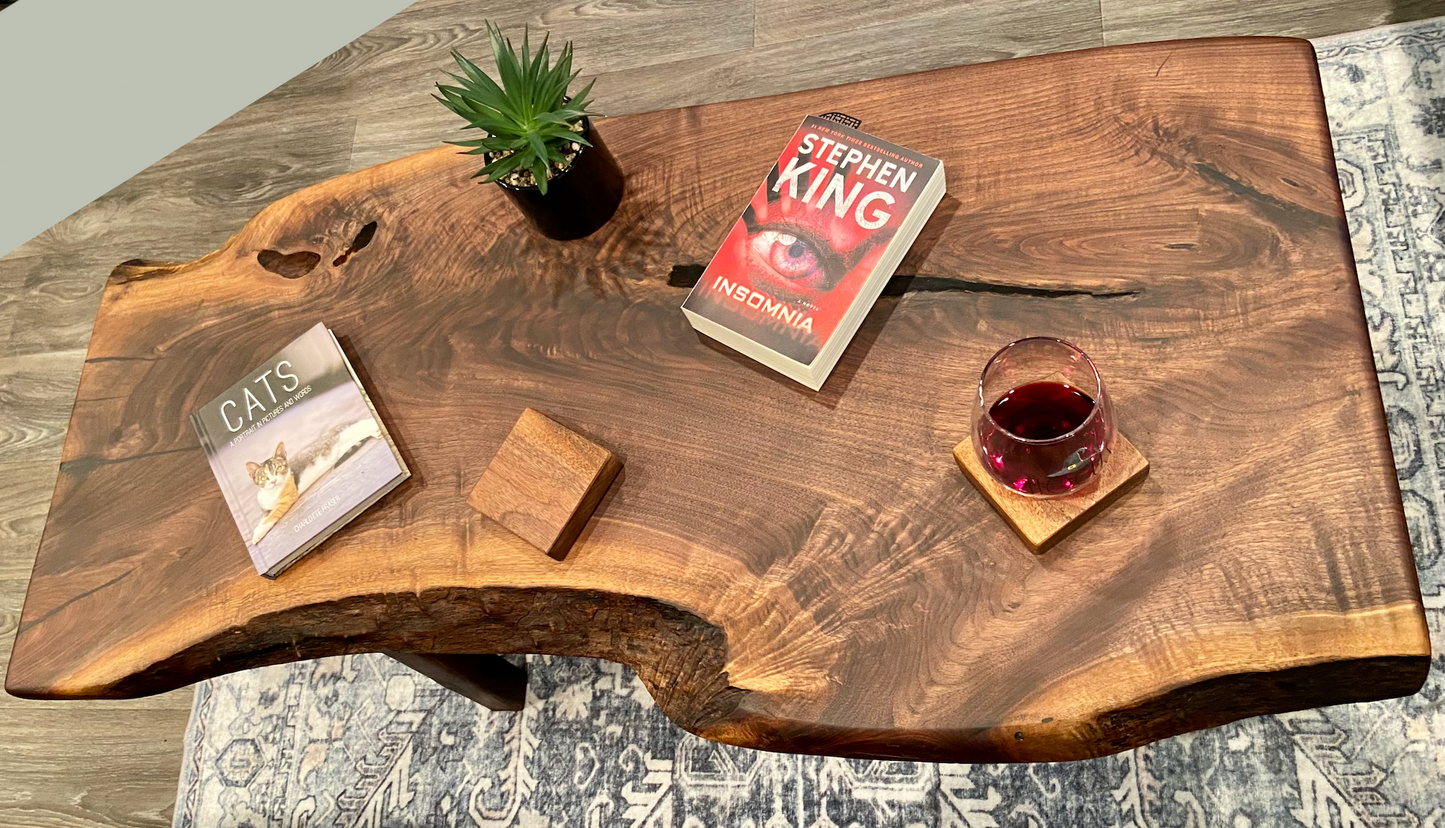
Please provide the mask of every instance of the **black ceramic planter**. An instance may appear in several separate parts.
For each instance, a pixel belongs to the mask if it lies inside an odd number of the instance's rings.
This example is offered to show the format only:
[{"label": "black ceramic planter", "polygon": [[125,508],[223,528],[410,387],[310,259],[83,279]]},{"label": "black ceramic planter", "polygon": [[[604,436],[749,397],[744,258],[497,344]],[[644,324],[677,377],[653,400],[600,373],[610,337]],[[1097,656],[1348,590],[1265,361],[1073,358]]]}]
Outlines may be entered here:
[{"label": "black ceramic planter", "polygon": [[624,181],[622,171],[600,136],[592,127],[589,119],[584,118],[582,134],[593,146],[584,146],[568,168],[548,181],[548,191],[544,196],[537,187],[519,187],[497,182],[499,186],[541,233],[550,238],[560,240],[576,239],[589,235],[607,222],[615,212],[623,195]]}]

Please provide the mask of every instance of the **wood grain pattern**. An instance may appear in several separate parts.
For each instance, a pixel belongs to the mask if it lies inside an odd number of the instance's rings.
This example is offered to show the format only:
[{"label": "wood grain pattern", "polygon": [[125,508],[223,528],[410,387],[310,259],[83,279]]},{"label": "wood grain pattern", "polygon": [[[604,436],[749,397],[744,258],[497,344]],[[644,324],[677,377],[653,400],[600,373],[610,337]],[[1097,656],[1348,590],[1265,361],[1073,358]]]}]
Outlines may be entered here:
[{"label": "wood grain pattern", "polygon": [[[76,375],[84,359],[84,350],[37,352],[17,357],[0,357],[0,407],[8,411],[33,411],[32,415],[24,420],[7,418],[0,422],[0,454],[7,463],[27,463],[46,460],[55,463],[62,445],[66,423],[62,413],[45,409],[41,402],[56,398],[74,399]],[[0,485],[16,481],[0,479]]]},{"label": "wood grain pattern", "polygon": [[[600,46],[612,52],[613,30],[589,30],[587,39],[577,41],[579,68],[596,76],[597,111],[616,115],[780,93],[943,67],[1103,45],[1097,3],[1092,0],[1025,0],[1021,2],[954,3],[950,8],[890,17],[887,25],[868,25],[886,6],[875,4],[837,5],[831,13],[806,20],[823,31],[808,34],[804,19],[791,17],[783,6],[771,11],[759,8],[756,16],[738,12],[730,18],[754,31],[756,41],[743,48],[717,49],[717,43],[737,43],[730,28],[717,39],[696,37],[690,28],[677,32],[676,41],[688,47],[663,50],[668,59],[659,62],[647,52],[634,62],[598,63],[590,52]],[[435,146],[438,136],[453,132],[456,120],[429,98],[434,75],[414,70],[416,65],[441,66],[448,62],[448,47],[486,54],[485,31],[441,23],[454,9],[432,11],[438,20],[436,38],[423,41],[404,72],[359,65],[358,85],[387,98],[385,107],[371,107],[357,122],[351,169],[358,169]],[[385,41],[364,47],[372,52],[387,45]]]},{"label": "wood grain pattern", "polygon": [[[621,216],[594,240],[557,246],[527,234],[446,148],[323,184],[266,209],[220,252],[186,267],[121,267],[106,290],[7,687],[25,695],[122,695],[164,688],[224,669],[366,647],[467,652],[553,651],[603,655],[635,665],[669,716],[705,736],[762,747],[930,758],[1062,758],[1096,754],[1266,709],[1411,691],[1423,679],[1428,651],[1308,45],[1274,40],[1136,47],[934,73],[794,96],[616,119],[603,126],[634,187]],[[674,308],[685,292],[666,280],[675,263],[705,261],[771,153],[757,135],[789,132],[800,113],[837,100],[884,135],[957,161],[952,195],[902,269],[919,277],[873,312],[828,389],[810,396],[689,334]],[[417,461],[419,484],[354,523],[271,588],[249,575],[217,495],[175,508],[153,479],[205,492],[208,470],[181,427],[150,416],[155,409],[187,410],[324,308],[330,325],[351,335],[385,416]],[[1042,560],[1027,556],[958,477],[947,451],[966,432],[967,402],[950,394],[1000,342],[1042,329],[1078,341],[1098,359],[1138,369],[1112,383],[1159,470],[1142,488]],[[564,565],[468,515],[463,481],[524,399],[596,426],[598,439],[625,449],[634,473]],[[344,265],[285,280],[258,267],[256,252],[314,250],[328,263],[371,220],[377,239]],[[143,592],[153,612],[127,615],[100,629],[79,620]],[[199,282],[214,296],[200,317],[176,318],[169,310]],[[940,109],[925,119],[890,102],[928,85]],[[112,505],[120,486],[165,518],[147,523]],[[1311,427],[1283,437],[1272,428],[1283,408]],[[1381,668],[1382,682],[1339,682],[1363,664]],[[1249,694],[1210,693],[1211,682],[1234,680]],[[100,529],[125,541],[92,548]],[[1295,491],[1271,484],[1284,467]],[[1194,596],[1182,617],[1178,589]]]},{"label": "wood grain pattern", "polygon": [[[88,706],[72,703],[65,709],[38,707],[6,711],[6,737],[0,745],[0,777],[8,790],[24,793],[0,799],[0,824],[9,828],[79,828],[98,825],[126,828],[168,828],[172,823],[172,811],[189,707],[172,709],[126,709],[113,703],[96,702]],[[155,795],[161,788],[169,788],[169,795]],[[191,692],[174,695],[189,698]]]},{"label": "wood grain pattern", "polygon": [[[1425,678],[1429,649],[1309,46],[1293,40],[1144,45],[969,67],[821,91],[614,119],[601,126],[631,181],[619,218],[585,242],[550,243],[529,233],[496,194],[469,181],[469,161],[446,147],[318,185],[266,208],[221,250],[186,266],[119,268],[106,289],[66,442],[63,464],[6,682],[11,693],[47,697],[123,696],[165,689],[228,669],[357,650],[586,653],[632,664],[674,721],[709,738],[770,749],[951,760],[1080,758],[1260,712],[1412,692]],[[911,275],[874,309],[824,391],[811,395],[694,335],[676,310],[687,289],[668,282],[677,264],[704,263],[800,113],[842,107],[891,140],[945,157],[951,194],[899,270]],[[320,316],[351,339],[382,413],[414,461],[414,484],[364,515],[274,583],[255,578],[184,418],[156,418],[154,411],[189,411]],[[949,450],[968,430],[966,386],[998,344],[1035,333],[1060,335],[1122,371],[1111,375],[1111,393],[1156,468],[1137,491],[1041,558],[1030,555],[959,476]],[[527,404],[580,424],[627,457],[629,474],[565,562],[553,561],[465,506],[466,488]],[[323,263],[301,280],[276,277],[255,261],[263,249],[318,252]],[[376,239],[341,266],[328,264],[372,220]],[[902,96],[925,94],[937,105],[926,114],[895,105]],[[201,284],[208,304],[175,314]]]},{"label": "wood grain pattern", "polygon": [[[476,4],[452,0],[423,0],[0,260],[0,355],[39,355],[68,348],[74,355],[47,368],[57,380],[0,406],[0,421],[10,433],[46,430],[69,415],[102,288],[115,263],[140,256],[187,261],[218,247],[264,205],[309,184],[433,146],[447,126],[427,121],[443,112],[426,96],[427,78],[452,46],[484,50],[483,16],[550,24],[563,14],[575,18],[568,34],[578,42],[578,67],[595,76],[604,112],[613,115],[797,89],[963,63],[1133,40],[1240,33],[1317,36],[1358,29],[1382,20],[1439,14],[1438,3],[1379,0],[1233,2],[1208,6],[1205,17],[1171,0],[1140,0],[1121,18],[1118,4],[1107,4],[1107,20],[1085,7],[1063,9],[1047,0],[979,0],[935,16],[926,1],[881,19],[861,0],[831,3],[824,25],[853,20],[854,28],[832,30],[824,37],[790,40],[754,14],[751,2],[728,7],[729,21],[701,24],[686,12],[633,27],[627,15],[637,4],[573,4],[537,10],[530,2]],[[185,690],[120,705],[173,705],[177,713],[165,721],[132,718],[110,701],[37,702],[0,695],[0,741],[7,773],[0,773],[0,825],[115,826],[166,822],[144,816],[165,813],[175,792],[176,755],[160,748],[178,745],[192,693]],[[0,581],[0,612],[16,622],[56,477],[60,443],[34,461],[12,462],[0,446],[6,481],[0,504],[0,568],[22,580]],[[93,792],[93,759],[67,746],[84,744],[87,720],[98,710],[111,725],[106,762],[126,784],[114,808],[75,810]],[[635,49],[605,68],[592,64],[590,55],[616,37]],[[814,0],[769,3],[775,21],[799,20]],[[0,669],[7,662],[13,629],[0,630]],[[756,46],[736,36],[737,24],[752,24]],[[1011,28],[999,15],[1016,15],[1031,25]],[[370,70],[381,59],[399,64],[383,73]],[[33,711],[46,705],[62,708],[39,716]],[[657,55],[682,56],[670,62],[655,64]]]},{"label": "wood grain pattern", "polygon": [[1155,0],[1141,3],[1130,0],[1099,0],[1105,41],[1111,45],[1160,39],[1160,30],[1169,30],[1171,37],[1278,35],[1314,38],[1440,15],[1445,12],[1439,0],[1371,0],[1350,4],[1303,4],[1287,0],[1257,0],[1246,5],[1230,0]]},{"label": "wood grain pattern", "polygon": [[468,505],[505,527],[553,558],[564,558],[623,466],[607,448],[587,439],[533,409],[526,408],[504,440],[468,497]]},{"label": "wood grain pattern", "polygon": [[1065,498],[1033,499],[1017,494],[988,474],[978,456],[971,438],[962,441],[952,449],[955,461],[970,481],[1035,553],[1046,551],[1073,532],[1143,480],[1148,472],[1148,461],[1126,437],[1119,433],[1096,479],[1084,490]]}]

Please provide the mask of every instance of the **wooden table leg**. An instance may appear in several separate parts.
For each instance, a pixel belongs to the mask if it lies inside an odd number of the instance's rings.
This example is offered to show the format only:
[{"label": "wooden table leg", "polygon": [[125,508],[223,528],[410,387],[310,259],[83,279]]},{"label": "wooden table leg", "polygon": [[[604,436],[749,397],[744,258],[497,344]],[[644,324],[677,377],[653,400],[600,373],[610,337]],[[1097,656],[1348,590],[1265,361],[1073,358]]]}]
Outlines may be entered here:
[{"label": "wooden table leg", "polygon": [[386,655],[435,681],[439,684],[492,710],[505,711],[521,710],[525,699],[527,674],[525,668],[519,667],[496,655],[458,654],[426,654],[384,651]]}]

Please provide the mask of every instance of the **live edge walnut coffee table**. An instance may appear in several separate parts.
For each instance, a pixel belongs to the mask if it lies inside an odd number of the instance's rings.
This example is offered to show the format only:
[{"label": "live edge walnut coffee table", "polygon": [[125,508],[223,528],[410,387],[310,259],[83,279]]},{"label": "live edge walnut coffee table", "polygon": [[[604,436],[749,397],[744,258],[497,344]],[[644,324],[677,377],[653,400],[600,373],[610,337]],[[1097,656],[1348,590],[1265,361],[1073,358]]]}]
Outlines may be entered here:
[{"label": "live edge walnut coffee table", "polygon": [[[551,242],[530,231],[498,191],[469,179],[478,162],[446,146],[310,187],[263,210],[220,250],[188,264],[126,263],[107,283],[64,447],[62,466],[6,680],[9,693],[42,698],[132,697],[263,664],[362,651],[397,652],[410,663],[450,663],[434,654],[555,653],[605,657],[634,667],[671,720],[708,739],[773,750],[956,761],[1075,759],[1257,714],[1413,693],[1427,676],[1429,646],[1311,50],[1304,40],[1235,39],[1126,46],[952,69],[780,96],[614,118],[600,127],[628,176],[626,200],[612,223],[582,242]],[[946,160],[949,193],[821,392],[809,392],[692,332],[677,306],[802,116],[832,109],[855,115],[869,131]],[[415,476],[274,582],[256,576],[186,416],[317,320],[339,332]],[[970,394],[983,363],[1001,344],[1037,333],[1077,342],[1104,370],[1122,430],[1152,462],[1148,480],[1047,553],[1033,555],[961,474],[949,451],[970,432]],[[554,560],[467,506],[467,494],[524,408],[533,407],[614,451],[626,466],[566,559]]]}]

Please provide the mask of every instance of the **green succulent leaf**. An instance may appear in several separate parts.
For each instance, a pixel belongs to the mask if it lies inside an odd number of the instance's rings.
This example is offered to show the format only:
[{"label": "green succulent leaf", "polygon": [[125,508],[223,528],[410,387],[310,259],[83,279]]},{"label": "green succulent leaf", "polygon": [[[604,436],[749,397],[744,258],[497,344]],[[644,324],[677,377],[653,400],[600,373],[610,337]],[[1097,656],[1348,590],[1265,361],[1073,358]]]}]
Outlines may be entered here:
[{"label": "green succulent leaf", "polygon": [[460,83],[467,98],[497,112],[503,117],[515,119],[519,115],[512,101],[497,83],[477,66],[458,52],[453,49],[452,56],[464,73],[464,77],[449,73],[447,75]]},{"label": "green succulent leaf", "polygon": [[502,157],[486,165],[472,177],[485,176],[489,184],[501,179],[521,165],[524,158],[522,153],[515,153]]},{"label": "green succulent leaf", "polygon": [[460,73],[446,73],[455,85],[437,83],[434,98],[466,123],[460,128],[481,130],[482,138],[445,142],[468,149],[467,154],[486,156],[488,162],[473,176],[496,182],[517,169],[530,169],[543,193],[547,190],[547,175],[554,165],[564,163],[571,144],[592,146],[573,126],[594,113],[588,109],[592,82],[569,98],[566,92],[579,75],[573,71],[573,47],[570,40],[555,52],[555,62],[547,34],[533,51],[528,28],[524,28],[520,51],[490,20],[486,25],[496,70],[495,79],[459,52],[451,52]]},{"label": "green succulent leaf", "polygon": [[538,157],[545,158],[547,155],[547,145],[541,133],[537,131],[532,131],[527,133],[527,139],[531,149]]}]

